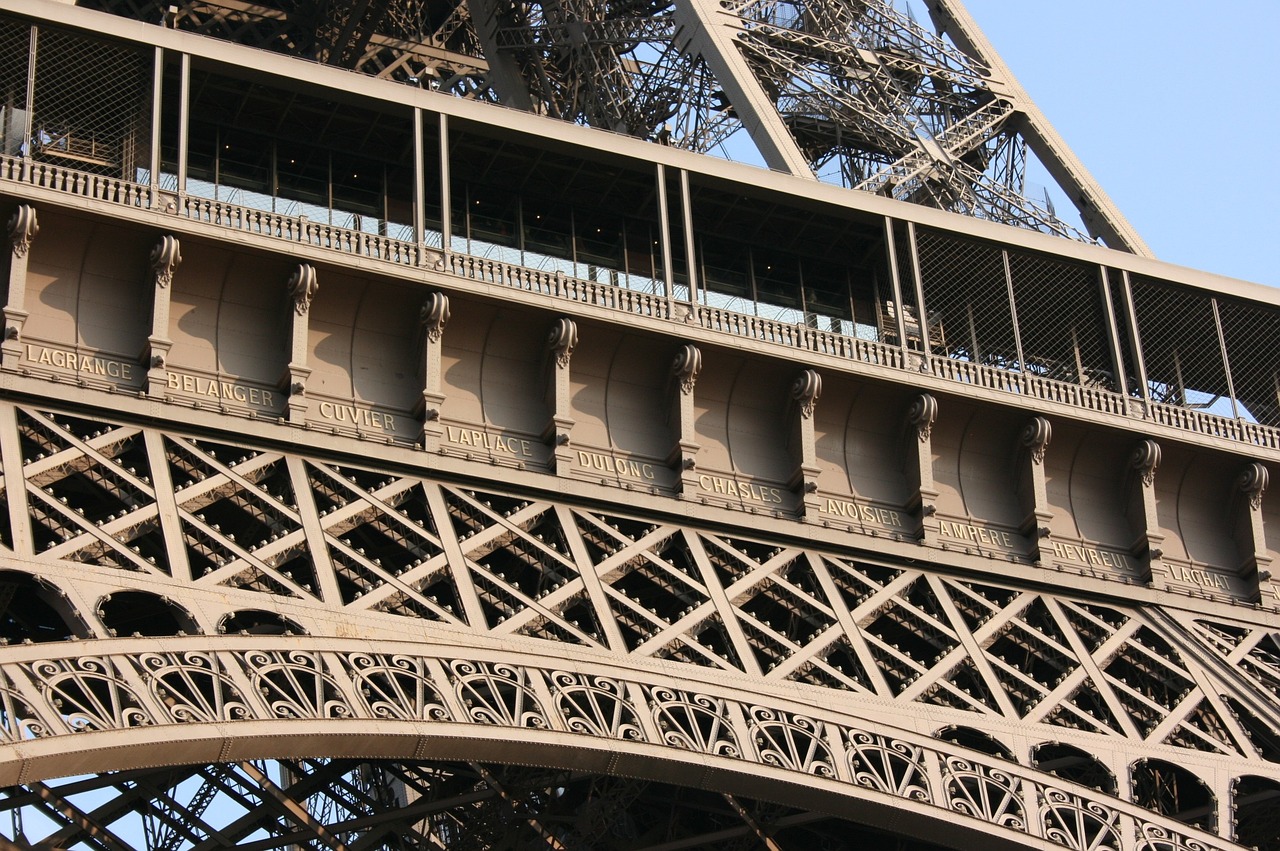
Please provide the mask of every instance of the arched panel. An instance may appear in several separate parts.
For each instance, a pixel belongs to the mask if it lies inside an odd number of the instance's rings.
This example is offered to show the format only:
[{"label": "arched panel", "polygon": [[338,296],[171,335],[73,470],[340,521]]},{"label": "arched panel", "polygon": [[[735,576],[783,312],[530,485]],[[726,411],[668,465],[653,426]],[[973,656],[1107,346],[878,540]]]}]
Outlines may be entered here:
[{"label": "arched panel", "polygon": [[288,267],[274,262],[265,263],[252,255],[236,254],[229,264],[219,306],[217,329],[217,346],[220,371],[225,375],[273,385],[282,374],[288,362],[288,338],[286,284],[290,272]]},{"label": "arched panel", "polygon": [[85,261],[77,308],[79,344],[93,351],[117,354],[132,359],[141,350],[149,333],[152,292],[147,272],[149,253],[154,243],[148,243],[146,234],[133,229],[99,225],[94,228],[85,256]]},{"label": "arched panel", "polygon": [[347,276],[325,276],[319,293],[311,305],[308,317],[308,366],[312,370],[307,380],[307,391],[338,399],[357,399],[353,379],[354,371],[352,363],[353,327],[366,300],[369,286],[368,281]]},{"label": "arched panel", "polygon": [[[657,343],[640,336],[622,335],[610,365],[608,389],[605,407],[608,432],[615,448],[620,452],[637,454],[660,459],[665,458],[675,441],[674,426],[670,421],[668,392],[671,379],[672,348],[663,341]],[[595,333],[605,333],[603,328]]]},{"label": "arched panel", "polygon": [[230,253],[205,242],[189,240],[182,244],[183,264],[175,275],[171,293],[169,335],[173,343],[168,359],[170,366],[213,374],[218,373],[218,356],[216,347],[220,302],[232,257]]},{"label": "arched panel", "polygon": [[80,293],[85,258],[94,237],[95,224],[41,212],[41,233],[32,242],[28,262],[26,304],[30,314],[24,326],[24,336],[41,342],[75,346],[78,341],[77,324]]}]

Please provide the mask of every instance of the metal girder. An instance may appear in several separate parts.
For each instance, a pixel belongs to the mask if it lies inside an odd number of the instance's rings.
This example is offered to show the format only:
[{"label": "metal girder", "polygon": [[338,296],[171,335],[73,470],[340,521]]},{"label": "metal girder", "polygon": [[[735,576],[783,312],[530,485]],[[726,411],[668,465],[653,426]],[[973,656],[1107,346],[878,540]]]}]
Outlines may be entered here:
[{"label": "metal girder", "polygon": [[752,72],[736,43],[737,36],[741,31],[741,20],[727,13],[713,0],[677,0],[675,11],[679,37],[685,45],[680,49],[696,52],[707,61],[737,114],[768,165],[772,168],[797,176],[813,176],[812,169],[779,114],[775,103]]},{"label": "metal girder", "polygon": [[1019,129],[1041,162],[1073,201],[1089,231],[1110,247],[1123,249],[1142,256],[1153,257],[1149,248],[1086,168],[1075,156],[1044,114],[1021,86],[959,0],[924,0],[937,26],[968,53],[986,64],[1003,83],[1007,94],[1021,113]]}]

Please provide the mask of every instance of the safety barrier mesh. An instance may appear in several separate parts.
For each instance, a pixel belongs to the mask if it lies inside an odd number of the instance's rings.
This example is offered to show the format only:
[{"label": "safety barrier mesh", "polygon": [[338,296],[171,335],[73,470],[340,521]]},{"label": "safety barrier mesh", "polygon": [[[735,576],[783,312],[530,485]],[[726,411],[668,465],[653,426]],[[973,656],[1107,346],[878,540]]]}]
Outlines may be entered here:
[{"label": "safety barrier mesh", "polygon": [[32,155],[37,161],[129,179],[138,179],[138,170],[149,168],[151,68],[147,55],[113,43],[82,37],[54,29],[40,28],[37,42],[34,105],[32,123]]},{"label": "safety barrier mesh", "polygon": [[11,157],[21,152],[27,130],[27,73],[30,38],[30,26],[12,21],[0,20],[0,100],[0,152]]},{"label": "safety barrier mesh", "polygon": [[1111,389],[1117,386],[1108,341],[1109,335],[1100,293],[1098,268],[1027,254],[1010,252],[1009,257],[1018,326],[1027,371],[1062,381]]},{"label": "safety barrier mesh", "polygon": [[1002,254],[996,247],[922,230],[918,232],[918,246],[925,305],[928,315],[930,349],[933,353],[1012,370],[1020,370]]},{"label": "safety barrier mesh", "polygon": [[1233,386],[1239,407],[1239,415],[1265,424],[1280,425],[1280,359],[1277,355],[1275,329],[1280,323],[1280,312],[1232,300],[1219,298],[1219,311]]},{"label": "safety barrier mesh", "polygon": [[1149,394],[1154,401],[1208,410],[1212,413],[1231,415],[1227,380],[1212,309],[1211,299],[1172,287],[1156,280],[1133,276],[1131,283],[1140,342],[1147,374]]}]

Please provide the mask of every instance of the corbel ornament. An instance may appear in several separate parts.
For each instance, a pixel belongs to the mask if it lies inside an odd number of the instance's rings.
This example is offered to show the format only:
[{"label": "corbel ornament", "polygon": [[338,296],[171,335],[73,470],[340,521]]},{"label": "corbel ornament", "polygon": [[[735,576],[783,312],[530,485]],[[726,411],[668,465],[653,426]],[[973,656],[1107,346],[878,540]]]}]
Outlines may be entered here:
[{"label": "corbel ornament", "polygon": [[17,257],[24,257],[28,252],[31,244],[39,231],[36,210],[32,205],[19,205],[8,221],[8,232],[12,245],[13,254]]},{"label": "corbel ornament", "polygon": [[791,389],[792,398],[799,406],[801,415],[805,420],[813,417],[816,404],[821,395],[822,389],[822,378],[814,369],[805,369],[798,374],[793,383]]},{"label": "corbel ornament", "polygon": [[182,262],[179,241],[175,236],[165,234],[153,248],[150,255],[150,263],[154,284],[161,288],[167,288],[172,282],[175,271]]},{"label": "corbel ornament", "polygon": [[672,364],[672,373],[680,383],[681,393],[688,394],[693,392],[697,378],[702,368],[702,353],[694,344],[685,343],[678,349]]},{"label": "corbel ornament", "polygon": [[556,364],[562,368],[568,367],[572,353],[578,341],[578,330],[575,322],[567,317],[563,317],[558,319],[552,324],[547,341],[548,348],[554,353]]},{"label": "corbel ornament", "polygon": [[315,268],[309,264],[300,264],[289,279],[287,285],[289,294],[294,304],[295,313],[302,316],[307,314],[312,300],[318,292],[318,282]]},{"label": "corbel ornament", "polygon": [[1262,497],[1269,484],[1269,469],[1258,462],[1251,462],[1242,472],[1237,479],[1240,490],[1245,493],[1249,500],[1249,504],[1252,509],[1257,510],[1261,508]]},{"label": "corbel ornament", "polygon": [[930,439],[932,427],[936,420],[938,411],[938,404],[936,398],[926,393],[916,397],[908,411],[907,418],[910,425],[916,429],[919,440],[923,443]]},{"label": "corbel ornament", "polygon": [[1030,419],[1021,434],[1021,442],[1029,451],[1035,464],[1040,464],[1044,462],[1045,454],[1051,440],[1051,423],[1044,417],[1037,416]]},{"label": "corbel ornament", "polygon": [[439,342],[451,315],[451,311],[448,296],[440,292],[433,292],[428,294],[424,300],[420,313],[419,320],[430,342]]},{"label": "corbel ornament", "polygon": [[1140,474],[1144,485],[1149,486],[1153,485],[1155,473],[1161,461],[1161,449],[1158,443],[1150,439],[1143,439],[1136,445],[1131,458],[1131,467]]}]

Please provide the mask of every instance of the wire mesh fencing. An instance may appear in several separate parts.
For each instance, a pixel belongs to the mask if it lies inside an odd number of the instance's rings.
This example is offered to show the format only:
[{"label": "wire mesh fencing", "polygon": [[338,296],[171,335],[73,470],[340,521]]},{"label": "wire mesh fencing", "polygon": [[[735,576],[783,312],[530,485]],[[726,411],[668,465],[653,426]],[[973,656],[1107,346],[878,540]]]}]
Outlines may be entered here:
[{"label": "wire mesh fencing", "polygon": [[1153,401],[1207,411],[1228,416],[1233,416],[1228,383],[1214,315],[1212,299],[1180,289],[1154,279],[1132,276],[1131,287],[1141,349],[1147,376],[1148,394]]},{"label": "wire mesh fencing", "polygon": [[1118,388],[1110,343],[1110,333],[1102,300],[1098,268],[1025,253],[1008,252],[1019,334],[1026,371],[1056,380],[1112,390]]},{"label": "wire mesh fencing", "polygon": [[1280,324],[1280,311],[1229,299],[1218,298],[1219,313],[1237,407],[1237,415],[1265,424],[1280,425],[1280,357],[1274,331]]},{"label": "wire mesh fencing", "polygon": [[31,157],[40,162],[133,180],[150,167],[150,129],[151,63],[149,54],[117,44],[41,27],[36,41],[33,109],[31,119]]},{"label": "wire mesh fencing", "polygon": [[920,229],[917,241],[930,351],[935,354],[1009,370],[1020,370],[1021,366],[1002,251],[995,247]]}]

